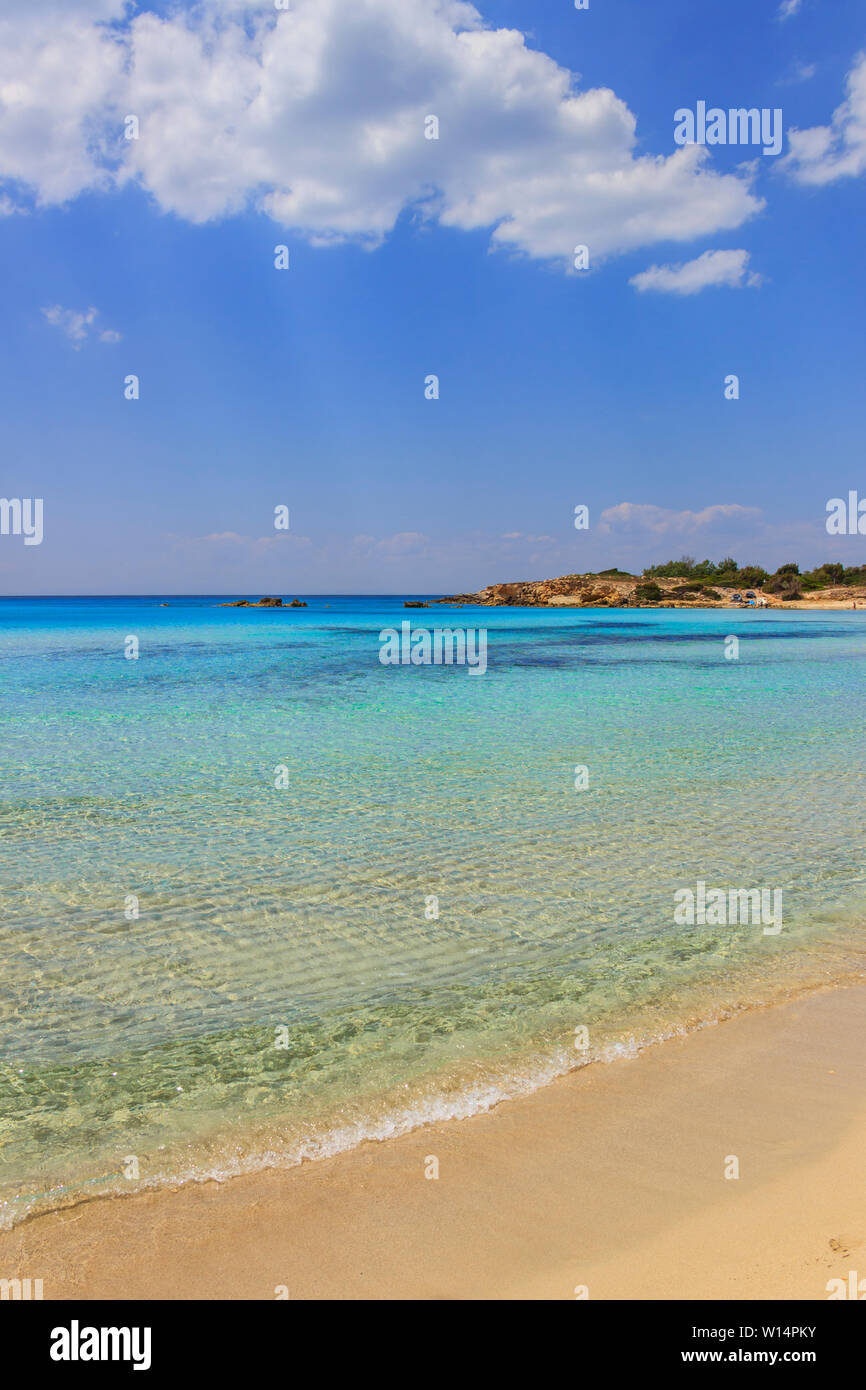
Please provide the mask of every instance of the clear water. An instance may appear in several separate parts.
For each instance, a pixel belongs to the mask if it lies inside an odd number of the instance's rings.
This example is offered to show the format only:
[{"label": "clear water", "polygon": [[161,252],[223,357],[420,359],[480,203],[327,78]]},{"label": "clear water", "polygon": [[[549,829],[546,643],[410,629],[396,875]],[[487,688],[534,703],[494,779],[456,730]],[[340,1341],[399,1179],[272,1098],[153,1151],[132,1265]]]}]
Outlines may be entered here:
[{"label": "clear water", "polygon": [[[6,1223],[82,1194],[292,1162],[448,1114],[468,1114],[581,1063],[715,1020],[731,1010],[863,973],[866,896],[863,726],[866,614],[403,608],[401,599],[324,597],[290,613],[221,609],[210,599],[0,599],[0,902],[0,1210]],[[379,664],[379,630],[410,617],[414,626],[485,626],[489,671],[477,678],[461,667],[392,667]],[[677,927],[673,893],[701,879],[713,886],[783,888],[784,931],[771,937],[755,926]],[[725,660],[724,638],[740,635],[740,660]],[[126,636],[139,637],[140,659],[124,659]],[[575,790],[574,766],[589,768],[589,788]],[[429,895],[439,898],[439,920],[424,916]],[[578,1027],[589,1028],[589,1049],[574,1047]],[[124,915],[130,893],[139,897],[138,919]],[[288,768],[287,787],[274,787],[276,766]]]}]

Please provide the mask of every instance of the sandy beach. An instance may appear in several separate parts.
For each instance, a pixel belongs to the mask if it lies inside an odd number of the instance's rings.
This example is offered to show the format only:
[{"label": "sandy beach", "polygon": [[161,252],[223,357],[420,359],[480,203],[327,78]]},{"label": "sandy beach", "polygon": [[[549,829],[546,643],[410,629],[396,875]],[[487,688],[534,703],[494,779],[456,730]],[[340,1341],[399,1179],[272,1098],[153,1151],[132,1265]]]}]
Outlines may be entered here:
[{"label": "sandy beach", "polygon": [[43,1279],[45,1299],[573,1299],[583,1287],[591,1299],[827,1299],[827,1281],[866,1267],[866,1192],[862,1179],[866,1124],[866,985],[852,985],[753,1011],[650,1049],[636,1057],[582,1068],[535,1093],[468,1120],[452,1121],[294,1169],[91,1202],[33,1219],[0,1237],[0,1275]]}]

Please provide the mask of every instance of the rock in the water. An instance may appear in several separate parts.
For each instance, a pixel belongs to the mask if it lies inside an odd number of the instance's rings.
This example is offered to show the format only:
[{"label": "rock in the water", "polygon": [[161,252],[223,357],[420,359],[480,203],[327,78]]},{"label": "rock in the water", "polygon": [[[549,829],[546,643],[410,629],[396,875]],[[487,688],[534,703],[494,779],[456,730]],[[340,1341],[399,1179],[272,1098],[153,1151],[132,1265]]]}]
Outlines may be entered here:
[{"label": "rock in the water", "polygon": [[217,605],[223,607],[278,608],[288,607],[297,608],[304,608],[308,606],[305,601],[294,599],[288,604],[284,605],[282,599],[278,597],[266,596],[254,603],[247,600],[237,600]]}]

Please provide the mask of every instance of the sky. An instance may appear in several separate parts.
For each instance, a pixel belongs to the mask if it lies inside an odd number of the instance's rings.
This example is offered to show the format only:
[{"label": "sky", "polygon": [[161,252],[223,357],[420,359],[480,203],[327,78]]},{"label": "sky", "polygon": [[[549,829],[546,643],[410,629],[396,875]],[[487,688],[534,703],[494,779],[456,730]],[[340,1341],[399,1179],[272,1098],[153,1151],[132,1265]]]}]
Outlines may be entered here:
[{"label": "sky", "polygon": [[[866,488],[863,443],[866,166],[866,3],[862,0],[591,0],[583,10],[564,0],[308,0],[131,5],[118,0],[0,0],[0,256],[4,329],[0,342],[1,496],[43,500],[43,542],[0,534],[0,592],[8,594],[454,593],[496,583],[618,566],[632,571],[685,553],[766,565],[866,562],[866,537],[827,535],[827,501]],[[783,135],[778,155],[758,143],[677,143],[677,114],[707,108],[778,111]],[[574,529],[575,506],[588,507],[589,528]],[[289,530],[274,528],[276,507],[289,508]],[[288,269],[276,268],[276,247],[288,248]]]}]

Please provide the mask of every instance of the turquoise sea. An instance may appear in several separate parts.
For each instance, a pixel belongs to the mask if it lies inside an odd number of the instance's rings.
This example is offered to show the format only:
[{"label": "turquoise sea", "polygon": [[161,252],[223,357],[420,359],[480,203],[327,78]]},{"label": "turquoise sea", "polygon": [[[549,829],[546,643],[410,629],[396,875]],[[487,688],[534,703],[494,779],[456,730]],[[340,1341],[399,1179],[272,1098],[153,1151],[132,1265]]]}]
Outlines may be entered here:
[{"label": "turquoise sea", "polygon": [[[7,1224],[87,1194],[294,1163],[437,1118],[474,1112],[562,1073],[789,994],[865,974],[866,885],[863,709],[866,690],[866,613],[439,608],[406,611],[398,598],[319,597],[293,612],[221,609],[218,597],[0,599],[0,1036],[0,1219]],[[381,665],[378,632],[410,617],[413,625],[486,627],[489,669]],[[755,926],[675,926],[674,893],[701,880],[714,887],[783,889],[784,929],[774,937]],[[725,659],[726,636],[740,637],[739,659]],[[127,636],[139,639],[138,660],[123,656]]]}]

